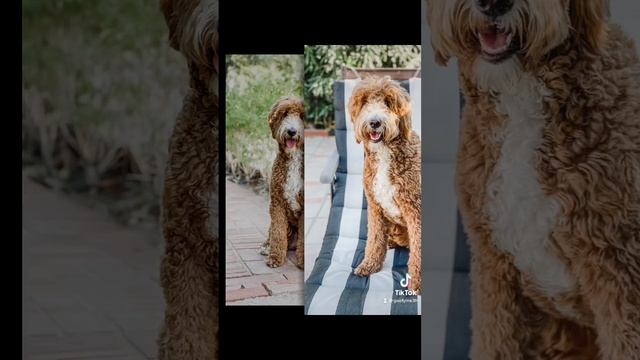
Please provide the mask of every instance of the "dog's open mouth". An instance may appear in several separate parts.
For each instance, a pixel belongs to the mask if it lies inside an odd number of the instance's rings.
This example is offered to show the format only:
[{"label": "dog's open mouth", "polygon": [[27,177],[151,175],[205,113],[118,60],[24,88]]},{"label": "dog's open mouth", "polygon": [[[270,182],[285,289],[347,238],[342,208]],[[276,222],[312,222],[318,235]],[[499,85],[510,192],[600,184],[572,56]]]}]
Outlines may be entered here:
[{"label": "dog's open mouth", "polygon": [[285,144],[288,149],[292,149],[296,147],[298,142],[298,140],[294,138],[288,138],[287,140],[286,138]]},{"label": "dog's open mouth", "polygon": [[505,29],[499,24],[493,24],[486,29],[478,32],[477,36],[479,40],[483,57],[489,61],[494,62],[499,62],[508,58],[513,54],[516,46],[515,45],[513,33]]},{"label": "dog's open mouth", "polygon": [[371,141],[375,143],[376,143],[382,140],[382,133],[377,131],[371,131],[369,135]]}]

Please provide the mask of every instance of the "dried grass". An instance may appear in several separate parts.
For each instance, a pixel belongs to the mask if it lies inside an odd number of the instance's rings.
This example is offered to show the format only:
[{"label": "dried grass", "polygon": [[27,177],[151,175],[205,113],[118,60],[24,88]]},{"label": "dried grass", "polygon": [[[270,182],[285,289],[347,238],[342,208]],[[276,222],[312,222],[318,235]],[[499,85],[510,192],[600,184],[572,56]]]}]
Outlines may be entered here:
[{"label": "dried grass", "polygon": [[130,0],[114,2],[106,0],[88,2],[76,0],[48,2],[29,0],[23,2],[23,167],[32,178],[51,187],[73,193],[93,194],[93,203],[107,208],[127,223],[157,220],[163,172],[167,156],[168,139],[188,83],[185,61],[166,44],[167,31],[155,0]]}]

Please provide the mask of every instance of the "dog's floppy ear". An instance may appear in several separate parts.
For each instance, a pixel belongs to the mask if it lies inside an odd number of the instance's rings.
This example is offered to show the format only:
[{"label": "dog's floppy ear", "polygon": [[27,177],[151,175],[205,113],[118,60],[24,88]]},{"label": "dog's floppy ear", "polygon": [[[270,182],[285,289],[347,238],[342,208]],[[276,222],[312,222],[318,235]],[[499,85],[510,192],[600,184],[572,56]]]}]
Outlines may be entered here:
[{"label": "dog's floppy ear", "polygon": [[[362,109],[365,104],[367,96],[367,91],[363,87],[364,84],[361,82],[353,91],[348,104],[348,109],[352,124],[354,124]],[[360,132],[356,128],[355,134],[356,141],[359,145],[362,140],[360,136]]]},{"label": "dog's floppy ear", "polygon": [[217,74],[219,69],[218,11],[218,0],[160,0],[160,8],[165,18],[169,31],[169,43],[171,47],[181,52],[190,60],[201,66],[212,68]]},{"label": "dog's floppy ear", "polygon": [[176,0],[160,0],[160,8],[164,16],[167,25],[169,29],[169,42],[170,46],[176,50],[179,50],[179,43],[178,39],[180,35],[178,32],[179,15],[176,11]]},{"label": "dog's floppy ear", "polygon": [[386,78],[387,84],[384,89],[385,101],[390,110],[398,116],[399,122],[399,129],[403,138],[409,138],[412,129],[411,118],[411,100],[407,91],[395,81]]},{"label": "dog's floppy ear", "polygon": [[276,137],[277,127],[278,122],[283,118],[286,111],[286,106],[284,106],[284,102],[288,99],[286,97],[282,97],[275,102],[272,106],[269,112],[268,117],[268,123],[271,130],[272,136],[275,140]]},{"label": "dog's floppy ear", "polygon": [[444,1],[451,1],[449,0],[427,0],[426,5],[427,11],[426,15],[431,34],[430,39],[431,45],[434,51],[435,62],[440,65],[446,66],[449,60],[452,56],[448,50],[448,41],[444,34],[447,19],[444,18]]},{"label": "dog's floppy ear", "polygon": [[402,135],[404,139],[408,139],[411,135],[412,129],[412,125],[411,118],[410,114],[407,114],[407,115],[399,119],[399,126],[400,132]]},{"label": "dog's floppy ear", "polygon": [[599,53],[604,45],[606,40],[608,29],[609,5],[609,0],[571,0],[570,5],[570,14],[572,25],[575,31],[576,37],[580,44],[590,53]]}]

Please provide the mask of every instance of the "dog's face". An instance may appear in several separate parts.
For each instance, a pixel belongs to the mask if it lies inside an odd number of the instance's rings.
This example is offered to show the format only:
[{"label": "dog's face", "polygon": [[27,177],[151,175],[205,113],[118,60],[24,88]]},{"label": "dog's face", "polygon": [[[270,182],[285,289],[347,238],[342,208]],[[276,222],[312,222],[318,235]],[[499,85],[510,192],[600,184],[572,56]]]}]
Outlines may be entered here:
[{"label": "dog's face", "polygon": [[304,105],[302,99],[292,96],[286,96],[279,99],[272,107],[268,116],[268,120],[273,138],[278,142],[280,148],[287,152],[295,151],[302,148],[304,139],[303,133],[304,131]]},{"label": "dog's face", "polygon": [[387,77],[371,77],[360,82],[354,89],[348,104],[350,116],[355,130],[356,142],[372,143],[389,142],[398,137],[409,138],[411,130],[411,106],[409,93],[396,82]]},{"label": "dog's face", "polygon": [[428,18],[432,34],[432,44],[436,53],[436,61],[445,65],[450,57],[474,60],[478,58],[490,63],[499,63],[515,56],[520,57],[532,62],[539,61],[552,50],[568,39],[574,40],[575,44],[589,53],[599,52],[606,38],[608,7],[608,0],[427,0]]},{"label": "dog's face", "polygon": [[217,96],[218,90],[219,45],[218,38],[218,0],[160,0],[160,6],[169,29],[169,37],[170,45],[185,56],[189,64],[192,80],[202,83],[209,93]]}]

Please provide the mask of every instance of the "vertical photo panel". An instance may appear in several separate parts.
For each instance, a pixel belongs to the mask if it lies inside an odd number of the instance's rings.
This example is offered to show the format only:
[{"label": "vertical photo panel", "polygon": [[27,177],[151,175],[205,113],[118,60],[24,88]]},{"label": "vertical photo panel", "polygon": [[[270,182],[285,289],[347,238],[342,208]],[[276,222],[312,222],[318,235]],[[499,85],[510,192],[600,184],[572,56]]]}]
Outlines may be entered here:
[{"label": "vertical photo panel", "polygon": [[308,130],[307,149],[305,156],[305,249],[306,255],[305,280],[305,315],[419,315],[421,310],[421,147],[421,97],[420,46],[315,46],[305,46],[304,90],[308,124],[315,130]]},{"label": "vertical photo panel", "polygon": [[225,277],[226,278],[226,305],[303,305],[304,223],[303,179],[304,175],[304,104],[302,98],[302,55],[227,55],[226,60],[226,106],[225,135],[226,238]]},{"label": "vertical photo panel", "polygon": [[424,85],[424,183],[424,284],[428,295],[422,305],[422,359],[554,358],[559,359],[636,359],[640,353],[640,176],[640,63],[637,47],[640,39],[640,2],[597,0],[569,0],[561,2],[436,0],[422,0],[423,67],[432,80]]}]

